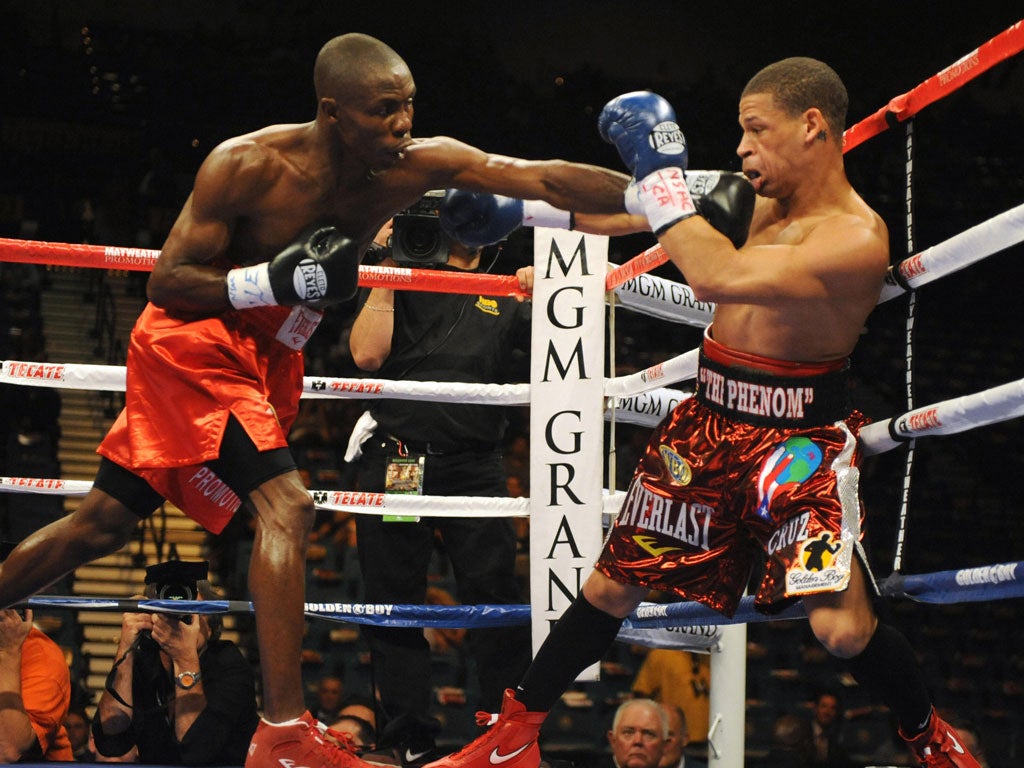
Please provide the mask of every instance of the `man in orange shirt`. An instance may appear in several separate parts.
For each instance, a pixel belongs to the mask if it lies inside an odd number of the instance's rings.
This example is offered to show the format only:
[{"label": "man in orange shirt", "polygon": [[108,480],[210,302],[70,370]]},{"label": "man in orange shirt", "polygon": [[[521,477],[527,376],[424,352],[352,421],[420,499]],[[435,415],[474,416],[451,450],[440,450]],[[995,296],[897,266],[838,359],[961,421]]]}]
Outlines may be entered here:
[{"label": "man in orange shirt", "polygon": [[73,761],[73,754],[63,722],[70,705],[70,673],[62,651],[54,641],[32,624],[32,611],[26,611],[24,618],[14,609],[2,609],[0,613],[0,762],[11,763],[24,759],[55,761]]}]

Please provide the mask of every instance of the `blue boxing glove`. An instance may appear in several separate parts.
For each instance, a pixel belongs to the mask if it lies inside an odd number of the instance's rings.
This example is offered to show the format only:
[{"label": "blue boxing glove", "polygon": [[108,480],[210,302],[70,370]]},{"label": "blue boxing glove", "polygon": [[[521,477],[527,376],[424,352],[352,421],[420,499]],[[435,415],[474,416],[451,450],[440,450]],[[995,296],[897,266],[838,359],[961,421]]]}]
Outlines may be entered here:
[{"label": "blue boxing glove", "polygon": [[624,162],[633,175],[644,212],[655,234],[659,234],[675,223],[697,213],[683,174],[689,161],[685,139],[676,122],[674,110],[664,98],[645,90],[620,95],[606,104],[598,119],[598,130],[604,140],[614,144]]},{"label": "blue boxing glove", "polygon": [[687,149],[684,137],[677,123],[674,110],[664,98],[650,91],[637,91],[618,96],[607,103],[598,118],[598,130],[604,140],[615,145],[624,163],[636,179],[640,180],[652,173],[665,167],[677,167],[685,170],[688,163]]},{"label": "blue boxing glove", "polygon": [[448,189],[439,207],[439,215],[441,226],[450,237],[471,248],[476,248],[492,244],[505,238],[520,226],[572,229],[572,213],[554,207],[542,200],[523,200],[498,195],[455,189]]},{"label": "blue boxing glove", "polygon": [[448,236],[470,248],[479,248],[502,240],[522,224],[523,214],[523,201],[515,198],[448,188],[439,207],[439,218],[441,226]]},{"label": "blue boxing glove", "polygon": [[300,305],[321,308],[347,300],[355,294],[358,284],[359,249],[356,241],[344,236],[334,226],[324,225],[311,228],[269,261],[230,270],[226,277],[229,302],[237,309],[279,305],[291,306]]}]

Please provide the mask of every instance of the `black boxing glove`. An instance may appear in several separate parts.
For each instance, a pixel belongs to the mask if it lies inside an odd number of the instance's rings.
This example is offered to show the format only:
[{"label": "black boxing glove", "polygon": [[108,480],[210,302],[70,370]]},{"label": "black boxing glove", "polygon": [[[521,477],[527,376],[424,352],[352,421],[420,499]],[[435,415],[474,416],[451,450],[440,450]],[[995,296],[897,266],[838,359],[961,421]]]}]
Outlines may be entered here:
[{"label": "black boxing glove", "polygon": [[232,269],[226,275],[229,302],[237,309],[279,305],[289,306],[302,305],[320,308],[347,300],[355,294],[358,284],[359,250],[356,242],[344,236],[334,226],[316,226],[268,262]]},{"label": "black boxing glove", "polygon": [[728,237],[736,248],[742,247],[748,237],[756,200],[756,194],[752,185],[742,174],[729,172],[698,171],[686,174],[687,184],[694,196],[697,211],[717,230]]},{"label": "black boxing glove", "polygon": [[[722,171],[687,170],[684,175],[686,183],[698,214],[704,217],[715,229],[728,237],[736,248],[741,248],[748,236],[756,199],[754,188],[741,173]],[[631,183],[626,191],[625,204],[628,212],[637,215],[645,215],[635,183]]]}]

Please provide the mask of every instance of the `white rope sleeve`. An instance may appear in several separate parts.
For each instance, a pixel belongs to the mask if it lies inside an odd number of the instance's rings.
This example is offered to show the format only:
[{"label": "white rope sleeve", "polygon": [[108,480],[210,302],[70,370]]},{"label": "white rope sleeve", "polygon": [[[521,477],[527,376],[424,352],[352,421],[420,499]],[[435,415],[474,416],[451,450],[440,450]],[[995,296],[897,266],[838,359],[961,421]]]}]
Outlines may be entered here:
[{"label": "white rope sleeve", "polygon": [[932,435],[947,435],[965,431],[982,426],[1024,416],[1024,378],[990,389],[912,410],[902,415],[867,425],[860,431],[859,440],[866,454],[874,454],[887,451],[914,437]]},{"label": "white rope sleeve", "polygon": [[941,243],[905,259],[890,269],[890,274],[880,296],[879,304],[906,292],[904,285],[915,288],[957,271],[988,256],[1012,246],[1024,240],[1024,204],[1009,210],[958,234]]},{"label": "white rope sleeve", "polygon": [[699,349],[694,349],[634,374],[606,379],[604,389],[605,395],[611,397],[648,392],[667,384],[694,379],[697,374]]}]

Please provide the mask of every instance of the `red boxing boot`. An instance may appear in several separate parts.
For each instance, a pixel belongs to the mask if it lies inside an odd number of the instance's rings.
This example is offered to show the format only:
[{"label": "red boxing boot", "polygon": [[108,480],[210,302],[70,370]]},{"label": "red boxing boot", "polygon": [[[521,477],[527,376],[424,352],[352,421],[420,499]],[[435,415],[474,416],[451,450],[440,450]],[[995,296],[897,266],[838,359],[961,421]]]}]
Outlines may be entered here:
[{"label": "red boxing boot", "polygon": [[[380,768],[359,758],[351,747],[344,735],[331,731],[313,718],[308,711],[291,723],[278,725],[260,721],[249,747],[245,768],[286,768],[290,766],[302,766],[306,768]],[[329,732],[335,739],[324,739]]]},{"label": "red boxing boot", "polygon": [[524,706],[514,698],[514,690],[506,689],[500,714],[494,715],[482,712],[477,713],[477,724],[483,726],[491,726],[486,732],[457,752],[427,764],[423,768],[538,768],[540,761],[540,752],[537,742],[538,733],[547,713],[526,711]]},{"label": "red boxing boot", "polygon": [[980,764],[970,755],[956,730],[943,720],[933,707],[928,726],[925,731],[913,738],[907,738],[900,730],[900,735],[909,745],[923,768],[980,768]]}]

